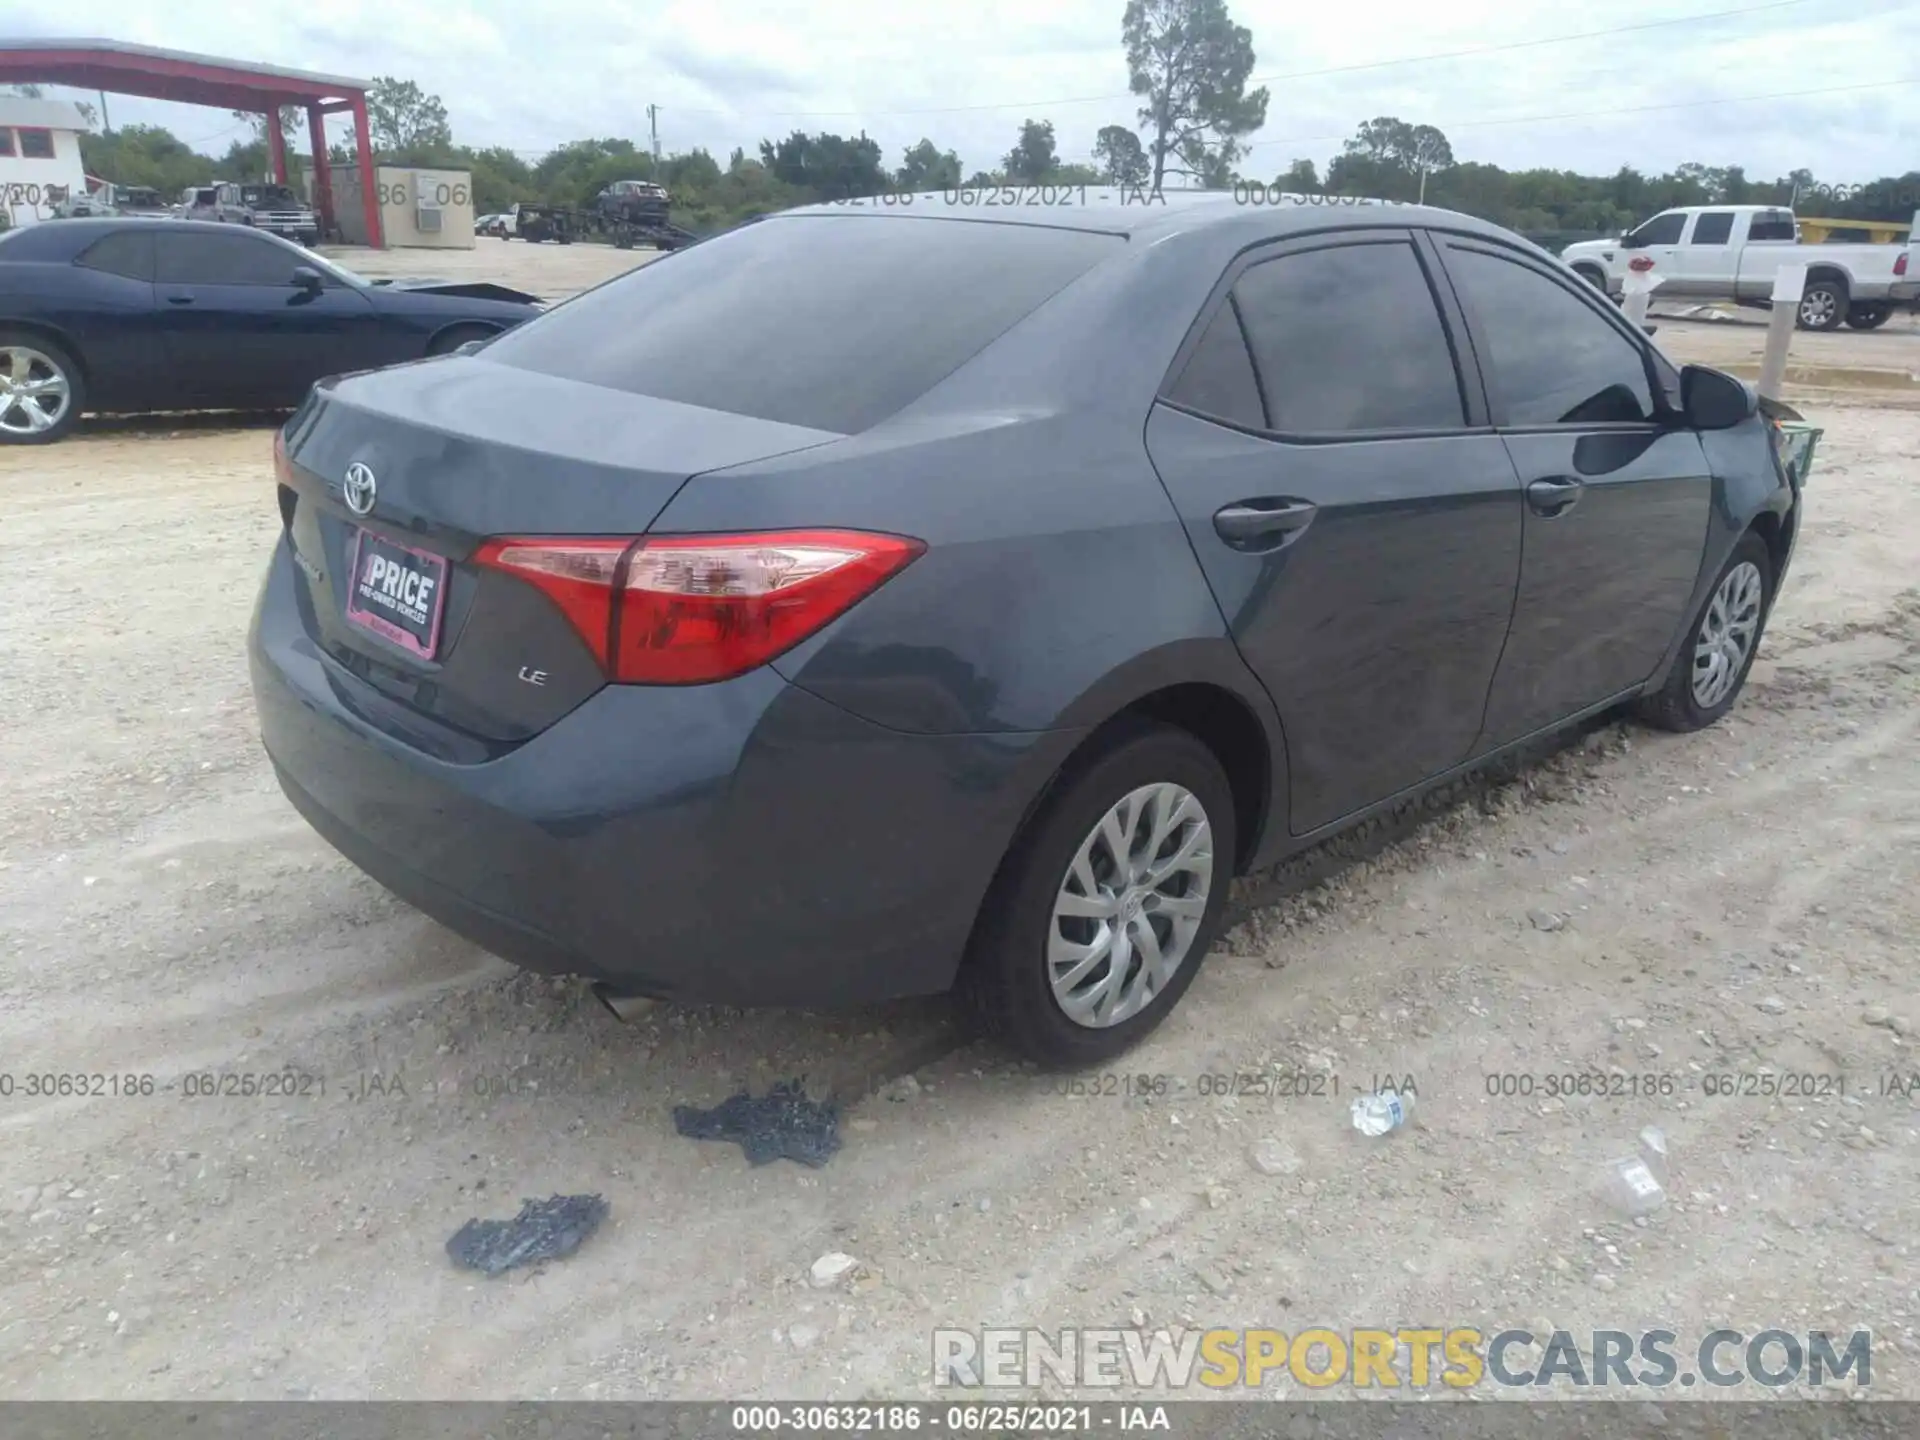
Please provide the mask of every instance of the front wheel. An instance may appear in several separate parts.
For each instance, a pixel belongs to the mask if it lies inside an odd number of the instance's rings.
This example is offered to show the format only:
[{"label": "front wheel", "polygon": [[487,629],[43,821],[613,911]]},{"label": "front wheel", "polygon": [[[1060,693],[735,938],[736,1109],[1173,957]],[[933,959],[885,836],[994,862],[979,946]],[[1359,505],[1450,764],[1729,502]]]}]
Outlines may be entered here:
[{"label": "front wheel", "polygon": [[1214,940],[1225,906],[1233,869],[1236,818],[1228,780],[1214,753],[1188,732],[1156,723],[1127,728],[1069,763],[1044,806],[1015,840],[985,901],[960,974],[960,996],[989,1035],[1051,1068],[1082,1066],[1116,1057],[1159,1025],[1191,984]]},{"label": "front wheel", "polygon": [[1677,732],[1689,732],[1710,726],[1732,709],[1756,656],[1772,598],[1773,562],[1766,543],[1751,532],[1740,540],[1718,576],[1661,690],[1639,702],[1641,715],[1651,726]]},{"label": "front wheel", "polygon": [[33,334],[0,331],[0,444],[46,444],[64,437],[78,423],[85,396],[84,379],[77,363],[62,347]]}]

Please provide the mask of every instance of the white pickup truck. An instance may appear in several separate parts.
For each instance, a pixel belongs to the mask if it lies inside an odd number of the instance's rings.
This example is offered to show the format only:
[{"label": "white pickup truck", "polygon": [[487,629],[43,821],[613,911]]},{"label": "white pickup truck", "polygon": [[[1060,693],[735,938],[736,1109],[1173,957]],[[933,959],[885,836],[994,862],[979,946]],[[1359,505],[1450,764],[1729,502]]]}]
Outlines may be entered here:
[{"label": "white pickup truck", "polygon": [[1920,242],[1903,245],[1854,243],[1802,244],[1798,224],[1791,210],[1774,206],[1730,205],[1674,208],[1657,214],[1617,240],[1587,241],[1568,246],[1560,257],[1590,282],[1618,297],[1629,266],[1646,269],[1661,280],[1655,298],[1723,299],[1761,307],[1769,304],[1776,271],[1786,263],[1806,263],[1809,271],[1798,317],[1802,329],[1833,330],[1844,322],[1864,331],[1882,325],[1898,307],[1920,299]]}]

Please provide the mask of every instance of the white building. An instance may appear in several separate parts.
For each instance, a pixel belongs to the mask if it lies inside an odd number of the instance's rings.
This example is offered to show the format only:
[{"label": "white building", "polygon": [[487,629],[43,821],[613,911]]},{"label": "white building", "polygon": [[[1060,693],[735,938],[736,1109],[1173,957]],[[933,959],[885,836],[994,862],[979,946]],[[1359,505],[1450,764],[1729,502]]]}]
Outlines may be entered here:
[{"label": "white building", "polygon": [[0,95],[0,210],[15,227],[50,217],[53,207],[72,193],[84,193],[85,179],[79,140],[87,125],[77,108],[68,102]]}]

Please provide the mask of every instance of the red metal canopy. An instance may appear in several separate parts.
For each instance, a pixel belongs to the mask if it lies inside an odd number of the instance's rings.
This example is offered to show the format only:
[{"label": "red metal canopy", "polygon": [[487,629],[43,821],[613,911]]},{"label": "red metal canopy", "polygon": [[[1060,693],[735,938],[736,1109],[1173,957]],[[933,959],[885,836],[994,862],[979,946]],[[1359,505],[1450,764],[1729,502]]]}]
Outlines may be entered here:
[{"label": "red metal canopy", "polygon": [[0,41],[0,83],[43,83],[265,114],[270,161],[277,182],[287,183],[285,142],[278,119],[282,107],[304,108],[308,114],[317,206],[325,229],[334,230],[334,210],[323,116],[347,111],[353,116],[363,212],[370,244],[384,246],[366,106],[366,81],[106,40],[33,38]]}]

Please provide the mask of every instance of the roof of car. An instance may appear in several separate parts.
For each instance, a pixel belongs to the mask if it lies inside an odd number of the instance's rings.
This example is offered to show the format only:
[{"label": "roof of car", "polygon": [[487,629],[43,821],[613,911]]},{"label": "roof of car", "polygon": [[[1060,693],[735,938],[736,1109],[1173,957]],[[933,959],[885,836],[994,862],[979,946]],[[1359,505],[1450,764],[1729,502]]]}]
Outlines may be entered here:
[{"label": "roof of car", "polygon": [[149,230],[168,233],[235,234],[259,235],[275,241],[281,238],[262,230],[210,221],[190,220],[164,215],[89,216],[53,219],[0,233],[0,246],[4,246],[7,260],[64,262],[73,259],[94,242],[108,234],[132,230]]},{"label": "roof of car", "polygon": [[[164,229],[170,233],[181,231],[212,233],[233,233],[238,227],[232,224],[213,221],[194,220],[170,215],[145,215],[141,216],[112,216],[78,217],[56,221],[63,233],[99,232],[117,228],[139,229],[143,228]],[[268,233],[256,230],[250,233]]]},{"label": "roof of car", "polygon": [[1037,225],[1150,238],[1264,220],[1259,227],[1270,235],[1377,224],[1432,227],[1508,236],[1500,227],[1458,212],[1374,198],[1281,193],[1277,188],[1252,183],[1229,190],[1173,189],[1153,192],[1145,188],[1035,185],[896,193],[809,205],[780,213],[787,216],[847,215],[936,218]]}]

